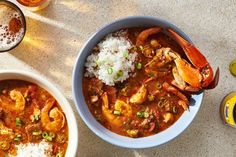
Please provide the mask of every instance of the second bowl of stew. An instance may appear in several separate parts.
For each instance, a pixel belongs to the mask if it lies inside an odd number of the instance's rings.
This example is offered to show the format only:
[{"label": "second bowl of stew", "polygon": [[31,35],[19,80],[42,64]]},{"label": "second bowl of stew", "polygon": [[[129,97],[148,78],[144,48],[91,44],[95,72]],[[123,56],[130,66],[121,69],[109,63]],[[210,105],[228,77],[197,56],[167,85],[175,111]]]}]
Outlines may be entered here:
[{"label": "second bowl of stew", "polygon": [[190,65],[189,61],[185,54],[183,49],[173,36],[177,34],[178,37],[182,38],[191,43],[189,37],[174,25],[164,20],[152,17],[147,17],[139,16],[137,17],[130,17],[116,21],[104,27],[91,37],[79,53],[73,74],[73,97],[80,115],[89,128],[100,137],[108,142],[122,147],[133,148],[144,148],[156,146],[167,142],[173,139],[185,130],[190,124],[196,115],[201,105],[203,93],[194,87],[194,81],[186,82],[182,77],[186,66],[179,65]]},{"label": "second bowl of stew", "polygon": [[67,157],[76,156],[78,140],[78,130],[75,116],[70,105],[66,99],[57,88],[56,88],[49,82],[40,76],[32,73],[23,71],[8,70],[6,71],[0,71],[0,156],[48,156]]}]

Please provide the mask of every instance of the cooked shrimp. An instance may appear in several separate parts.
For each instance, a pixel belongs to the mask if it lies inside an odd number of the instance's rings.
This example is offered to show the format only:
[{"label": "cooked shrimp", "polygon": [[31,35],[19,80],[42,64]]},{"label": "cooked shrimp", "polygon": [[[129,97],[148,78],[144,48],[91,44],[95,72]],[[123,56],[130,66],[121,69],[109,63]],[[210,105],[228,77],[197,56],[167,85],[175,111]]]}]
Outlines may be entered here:
[{"label": "cooked shrimp", "polygon": [[16,90],[12,90],[9,95],[10,97],[10,99],[4,96],[0,97],[0,106],[1,104],[3,108],[7,110],[12,111],[20,112],[24,110],[25,106],[25,99],[21,92]]},{"label": "cooked shrimp", "polygon": [[9,149],[11,145],[11,141],[14,137],[14,133],[13,130],[5,126],[3,122],[1,120],[0,122],[0,150],[7,150]]},{"label": "cooked shrimp", "polygon": [[12,129],[5,126],[3,122],[1,120],[0,123],[0,135],[7,135],[12,136],[14,134]]},{"label": "cooked shrimp", "polygon": [[114,106],[115,110],[118,111],[123,115],[128,117],[131,116],[132,112],[132,109],[130,105],[125,102],[121,100],[117,99]]},{"label": "cooked shrimp", "polygon": [[136,94],[135,92],[135,94],[131,96],[130,101],[131,103],[136,104],[140,104],[144,102],[146,100],[147,96],[147,90],[145,86],[143,84],[138,90]]},{"label": "cooked shrimp", "polygon": [[113,126],[117,126],[118,127],[122,125],[122,121],[121,121],[119,116],[114,115],[112,112],[113,111],[109,109],[109,103],[107,93],[105,92],[102,96],[102,113],[106,120],[111,124],[113,124]]},{"label": "cooked shrimp", "polygon": [[[64,126],[65,122],[65,118],[63,114],[57,107],[53,107],[55,100],[51,98],[52,99],[48,99],[44,107],[41,112],[41,121],[43,126],[46,130],[54,132],[58,132]],[[54,120],[49,120],[52,119]]]},{"label": "cooked shrimp", "polygon": [[158,27],[154,27],[152,28],[146,29],[139,34],[137,38],[136,43],[137,46],[142,45],[144,44],[148,37],[154,34],[156,34],[160,32],[161,32],[162,29]]}]

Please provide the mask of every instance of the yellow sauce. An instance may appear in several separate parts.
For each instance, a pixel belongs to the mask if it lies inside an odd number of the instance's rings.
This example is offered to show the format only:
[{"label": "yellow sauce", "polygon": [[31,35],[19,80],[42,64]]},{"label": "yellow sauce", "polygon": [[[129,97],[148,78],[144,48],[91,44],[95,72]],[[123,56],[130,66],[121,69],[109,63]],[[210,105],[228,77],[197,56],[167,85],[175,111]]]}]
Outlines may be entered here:
[{"label": "yellow sauce", "polygon": [[222,118],[225,124],[233,127],[236,127],[236,92],[232,92],[226,96],[223,100],[220,107],[221,118]]}]

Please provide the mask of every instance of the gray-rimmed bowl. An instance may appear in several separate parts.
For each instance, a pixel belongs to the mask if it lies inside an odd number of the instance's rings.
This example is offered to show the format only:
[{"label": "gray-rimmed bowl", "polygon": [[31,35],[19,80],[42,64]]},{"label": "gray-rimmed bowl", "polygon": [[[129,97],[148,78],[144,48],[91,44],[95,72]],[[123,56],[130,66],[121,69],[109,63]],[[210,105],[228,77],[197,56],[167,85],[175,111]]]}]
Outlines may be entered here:
[{"label": "gray-rimmed bowl", "polygon": [[147,27],[158,26],[164,28],[170,28],[179,34],[191,43],[190,39],[187,35],[174,25],[164,20],[155,17],[143,16],[132,16],[134,17],[129,17],[115,21],[107,25],[95,33],[86,43],[79,53],[77,59],[74,69],[72,79],[72,90],[73,98],[75,102],[77,109],[81,117],[88,127],[98,136],[104,140],[112,144],[123,147],[130,148],[146,148],[160,145],[165,143],[173,139],[179,135],[190,125],[197,113],[201,105],[203,97],[203,93],[198,94],[192,96],[192,100],[190,104],[189,111],[184,112],[182,116],[171,126],[167,129],[155,135],[139,138],[131,138],[123,136],[117,134],[112,132],[104,127],[98,122],[96,120],[90,112],[87,106],[83,95],[82,86],[82,81],[84,70],[84,66],[87,56],[91,53],[91,49],[98,43],[108,34],[113,32],[124,28],[137,27]]}]

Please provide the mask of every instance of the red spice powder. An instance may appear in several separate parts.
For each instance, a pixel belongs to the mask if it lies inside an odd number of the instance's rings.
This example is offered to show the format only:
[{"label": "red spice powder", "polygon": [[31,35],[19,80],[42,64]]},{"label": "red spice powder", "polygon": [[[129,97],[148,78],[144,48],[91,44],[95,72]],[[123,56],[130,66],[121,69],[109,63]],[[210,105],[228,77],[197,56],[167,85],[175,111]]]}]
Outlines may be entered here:
[{"label": "red spice powder", "polygon": [[16,18],[12,18],[9,23],[9,31],[14,33],[15,34],[20,31],[20,30],[22,26],[22,24],[20,20]]}]

